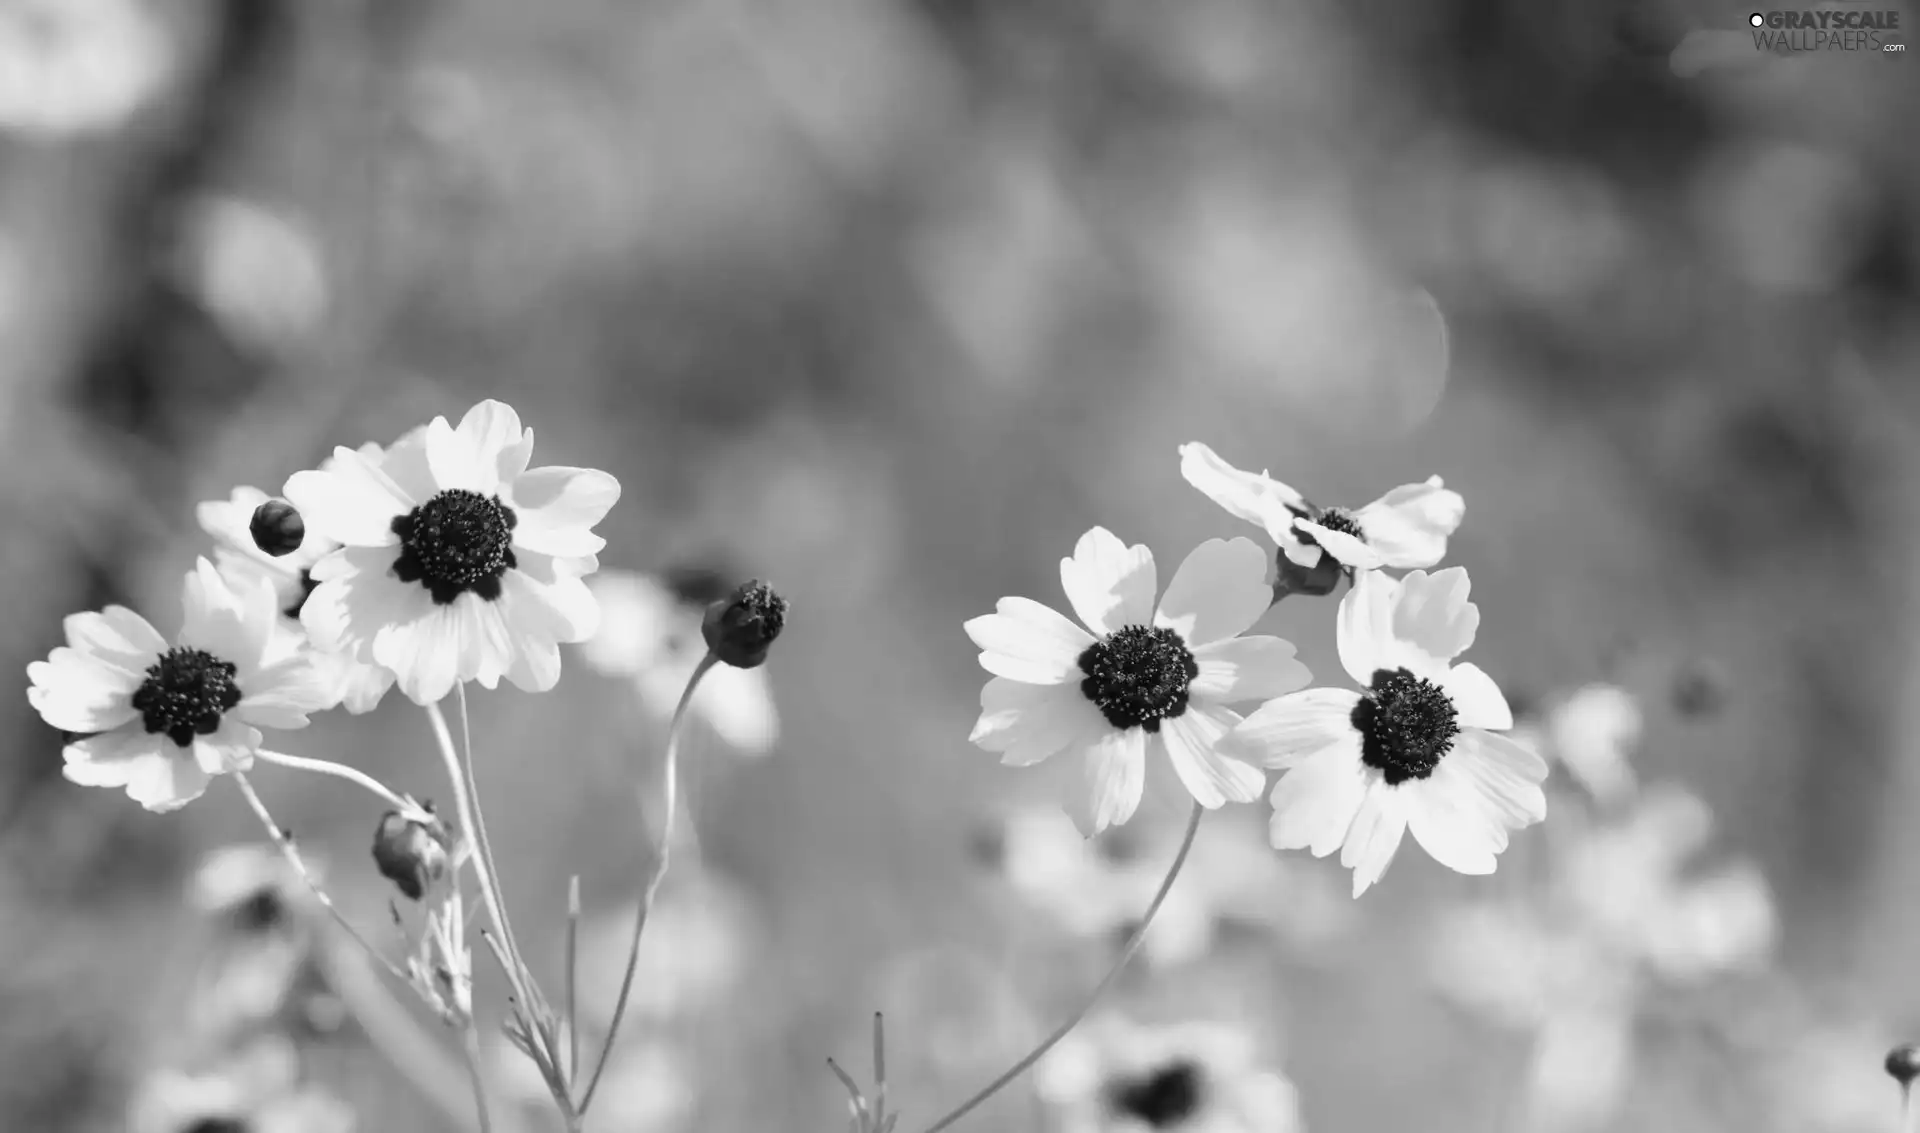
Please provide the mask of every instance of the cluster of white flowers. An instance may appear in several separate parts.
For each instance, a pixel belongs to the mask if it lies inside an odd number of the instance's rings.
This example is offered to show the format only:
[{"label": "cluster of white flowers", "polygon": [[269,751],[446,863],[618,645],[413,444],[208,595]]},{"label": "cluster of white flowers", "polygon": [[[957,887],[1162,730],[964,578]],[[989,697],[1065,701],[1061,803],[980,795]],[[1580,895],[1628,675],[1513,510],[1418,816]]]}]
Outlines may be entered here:
[{"label": "cluster of white flowers", "polygon": [[[1474,664],[1453,662],[1474,640],[1479,618],[1463,567],[1391,577],[1382,568],[1433,566],[1463,516],[1463,502],[1438,479],[1398,488],[1358,511],[1318,507],[1284,484],[1231,466],[1197,442],[1182,447],[1182,470],[1187,480],[1232,514],[1262,526],[1279,547],[1276,561],[1249,539],[1208,540],[1186,558],[1158,601],[1154,557],[1145,545],[1129,546],[1101,527],[1089,531],[1061,564],[1062,587],[1082,626],[1027,598],[1008,598],[966,626],[990,674],[972,741],[1014,765],[1034,764],[1064,751],[1084,764],[1084,779],[1066,805],[1087,836],[1128,821],[1142,799],[1148,755],[1166,760],[1199,807],[1255,801],[1273,768],[1287,772],[1272,789],[1271,841],[1277,849],[1307,848],[1320,857],[1340,849],[1357,897],[1382,876],[1408,830],[1437,861],[1462,873],[1491,874],[1511,832],[1543,819],[1545,762],[1503,734],[1513,716],[1494,681]],[[1286,593],[1329,593],[1343,576],[1352,583],[1338,610],[1337,639],[1341,663],[1359,689],[1314,688],[1291,643],[1273,636],[1244,635]],[[1230,705],[1261,702],[1244,717]]]},{"label": "cluster of white flowers", "polygon": [[304,728],[310,714],[343,704],[351,712],[368,712],[394,684],[419,705],[438,702],[461,680],[494,687],[502,677],[531,692],[551,689],[560,675],[559,644],[585,640],[597,626],[597,605],[582,579],[595,569],[603,540],[591,531],[618,499],[619,483],[601,471],[566,467],[528,468],[534,437],[509,406],[488,400],[470,410],[456,428],[440,417],[387,446],[341,447],[316,470],[296,472],[284,486],[289,507],[248,486],[198,507],[198,518],[216,545],[185,578],[183,628],[171,645],[144,617],[122,606],[66,619],[66,645],[29,667],[31,703],[52,726],[78,735],[64,747],[66,777],[83,785],[120,787],[152,811],[175,810],[203,794],[212,775],[248,769],[265,742],[261,729]]}]

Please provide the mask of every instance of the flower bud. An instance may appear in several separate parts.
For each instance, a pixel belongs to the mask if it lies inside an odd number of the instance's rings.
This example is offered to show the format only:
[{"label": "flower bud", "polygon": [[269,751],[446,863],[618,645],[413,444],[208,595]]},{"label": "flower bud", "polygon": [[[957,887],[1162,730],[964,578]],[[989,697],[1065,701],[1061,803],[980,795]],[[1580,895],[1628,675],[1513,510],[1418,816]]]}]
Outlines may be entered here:
[{"label": "flower bud", "polygon": [[738,668],[754,668],[764,663],[770,646],[783,629],[788,603],[765,582],[754,580],[741,585],[729,597],[708,605],[701,631],[709,650],[721,661]]},{"label": "flower bud", "polygon": [[1920,1045],[1905,1043],[1895,1047],[1887,1054],[1884,1065],[1887,1072],[1905,1089],[1920,1075]]},{"label": "flower bud", "polygon": [[250,522],[251,537],[258,548],[269,555],[276,557],[284,556],[298,549],[303,542],[305,530],[303,518],[293,506],[284,500],[271,499],[256,507]]},{"label": "flower bud", "polygon": [[432,815],[430,805],[421,814],[409,815],[391,809],[383,815],[377,828],[372,853],[379,872],[411,899],[419,900],[429,886],[445,877],[449,860],[448,847],[449,837],[444,823]]},{"label": "flower bud", "polygon": [[1277,575],[1273,585],[1275,602],[1290,594],[1309,596],[1324,596],[1332,593],[1346,573],[1345,568],[1334,556],[1323,551],[1314,567],[1302,567],[1293,561],[1283,552],[1277,556]]}]

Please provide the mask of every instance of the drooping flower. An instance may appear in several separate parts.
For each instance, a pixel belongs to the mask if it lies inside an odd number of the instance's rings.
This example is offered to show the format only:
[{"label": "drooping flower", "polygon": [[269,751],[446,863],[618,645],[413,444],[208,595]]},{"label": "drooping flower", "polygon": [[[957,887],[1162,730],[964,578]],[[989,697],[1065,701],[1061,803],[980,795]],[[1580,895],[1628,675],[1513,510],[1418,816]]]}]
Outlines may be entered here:
[{"label": "drooping flower", "polygon": [[1273,697],[1303,686],[1311,677],[1287,640],[1268,636],[1240,637],[1270,605],[1265,554],[1249,539],[1207,541],[1184,560],[1155,609],[1156,575],[1151,552],[1143,545],[1128,546],[1098,526],[1079,539],[1074,555],[1060,563],[1063,588],[1086,630],[1040,603],[1017,597],[1001,598],[994,613],[965,623],[985,669],[994,674],[981,693],[982,713],[969,739],[1013,766],[1032,765],[1063,750],[1084,760],[1084,789],[1071,792],[1068,809],[1087,836],[1130,819],[1142,797],[1148,749],[1163,753],[1194,800],[1209,808],[1255,799],[1266,780],[1259,768],[1218,751],[1220,742],[1241,720],[1226,704]]},{"label": "drooping flower", "polygon": [[1303,1128],[1296,1089],[1285,1076],[1261,1064],[1256,1039],[1247,1029],[1220,1022],[1195,1021],[1166,1025],[1142,1025],[1112,1016],[1091,1021],[1068,1035],[1036,1066],[1036,1087],[1061,1133],[1151,1133],[1155,1130],[1192,1130],[1196,1133],[1299,1133]]},{"label": "drooping flower", "polygon": [[1435,475],[1423,483],[1402,485],[1362,508],[1320,507],[1284,483],[1231,466],[1204,443],[1192,442],[1180,446],[1182,476],[1192,485],[1233,515],[1261,526],[1278,545],[1283,573],[1290,563],[1304,579],[1320,580],[1324,587],[1310,592],[1329,593],[1338,574],[1322,562],[1323,552],[1347,571],[1433,567],[1445,557],[1448,537],[1458,528],[1464,513],[1464,501]]},{"label": "drooping flower", "polygon": [[309,531],[344,544],[312,567],[317,586],[302,608],[301,621],[321,650],[342,650],[393,671],[403,692],[418,704],[434,703],[467,679],[492,689],[503,676],[521,689],[544,692],[558,682],[561,643],[584,641],[595,631],[598,609],[582,578],[595,570],[603,539],[591,531],[619,498],[618,481],[602,471],[558,466],[527,469],[534,439],[510,406],[487,400],[469,410],[457,428],[436,417],[414,442],[399,442],[377,463],[351,448],[335,449],[333,467],[297,473],[287,482],[285,496],[304,514]]},{"label": "drooping flower", "polygon": [[1546,764],[1538,755],[1500,734],[1514,723],[1505,698],[1489,676],[1472,663],[1451,664],[1473,641],[1479,618],[1463,567],[1434,574],[1416,570],[1397,582],[1376,571],[1362,572],[1340,605],[1337,642],[1342,664],[1363,691],[1317,688],[1279,698],[1253,712],[1226,742],[1230,752],[1287,771],[1272,793],[1271,842],[1278,849],[1310,848],[1317,857],[1342,848],[1342,864],[1352,868],[1355,897],[1381,878],[1408,829],[1436,861],[1464,874],[1490,874],[1512,831],[1543,819]]},{"label": "drooping flower", "polygon": [[327,692],[304,651],[275,650],[276,598],[268,583],[235,590],[204,557],[184,581],[184,625],[173,647],[136,612],[119,606],[69,616],[64,623],[68,644],[28,667],[30,703],[51,726],[82,736],[65,744],[65,777],[79,785],[119,787],[151,811],[171,811],[202,795],[212,775],[247,769],[264,740],[259,728],[296,729],[308,724],[307,714],[327,706]]},{"label": "drooping flower", "polygon": [[[612,570],[596,574],[590,584],[601,611],[600,630],[581,646],[587,662],[602,673],[631,680],[641,706],[660,721],[670,717],[690,675],[707,649],[702,637],[702,617],[710,603],[726,597],[731,587],[719,574],[705,569],[678,569],[657,576]],[[695,694],[689,710],[732,748],[747,755],[761,755],[771,748],[778,735],[778,716],[765,667],[746,669],[721,664],[710,669]]]},{"label": "drooping flower", "polygon": [[[207,500],[197,505],[196,516],[202,528],[216,540],[214,560],[222,575],[237,587],[250,586],[265,578],[273,586],[280,609],[282,633],[298,644],[308,638],[300,619],[301,609],[317,585],[311,569],[341,544],[314,531],[306,531],[296,547],[277,555],[260,541],[256,516],[275,502],[257,487],[235,487],[227,500]],[[390,669],[359,661],[350,650],[314,650],[311,659],[319,676],[331,689],[333,700],[355,715],[371,711],[395,681]],[[361,448],[361,455],[376,464],[385,459],[381,447],[371,443]],[[285,530],[284,520],[275,530]]]}]

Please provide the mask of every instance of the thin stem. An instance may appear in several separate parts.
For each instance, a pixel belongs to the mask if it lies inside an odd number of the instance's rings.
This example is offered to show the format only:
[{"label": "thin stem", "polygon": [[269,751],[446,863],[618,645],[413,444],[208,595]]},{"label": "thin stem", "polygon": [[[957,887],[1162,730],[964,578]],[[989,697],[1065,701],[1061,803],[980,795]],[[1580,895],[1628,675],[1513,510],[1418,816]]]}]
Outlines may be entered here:
[{"label": "thin stem", "polygon": [[676,804],[676,775],[677,755],[684,719],[700,681],[719,660],[709,651],[694,669],[677,704],[670,722],[664,759],[663,790],[665,809],[655,858],[637,911],[624,972],[604,1043],[587,1086],[576,1108],[582,1115],[586,1113],[598,1083],[608,1063],[628,1002],[636,969],[641,938],[661,883],[667,871]]},{"label": "thin stem", "polygon": [[1902,1133],[1920,1133],[1920,1100],[1916,1099],[1910,1083],[1902,1086],[1902,1118],[1901,1129]]},{"label": "thin stem", "polygon": [[525,968],[524,958],[506,914],[506,903],[486,828],[474,766],[465,683],[460,681],[456,687],[461,726],[465,791],[471,805],[476,849],[485,860],[493,892],[498,904],[499,922],[497,927],[509,954],[522,968],[523,979],[531,979]]},{"label": "thin stem", "polygon": [[[467,788],[467,777],[455,747],[445,717],[437,703],[424,706],[432,726],[456,797],[457,812],[464,836],[472,840],[474,851],[472,859],[479,882],[482,901],[498,935],[506,939],[505,918],[499,894],[494,884],[491,856],[485,852],[477,827],[477,808]],[[531,1009],[531,1002],[520,972],[510,956],[502,962],[508,981],[520,1003]]]},{"label": "thin stem", "polygon": [[366,954],[382,966],[396,979],[404,983],[408,978],[401,969],[376,949],[341,912],[320,886],[287,833],[273,818],[244,772],[233,772],[232,777],[271,838],[322,907],[326,909],[333,919]]},{"label": "thin stem", "polygon": [[463,1042],[462,1047],[472,1088],[480,1133],[491,1133],[492,1126],[487,1099],[487,1093],[483,1074],[477,1027],[470,1020],[463,1029]]},{"label": "thin stem", "polygon": [[405,812],[416,810],[417,806],[410,803],[372,777],[352,767],[330,761],[297,756],[261,749],[255,753],[260,760],[295,769],[333,776],[362,786],[396,809]]},{"label": "thin stem", "polygon": [[570,1082],[578,1078],[579,1034],[577,1004],[577,973],[578,929],[581,916],[581,894],[578,874],[569,878],[565,976],[565,1004],[568,1027],[568,1057],[567,1078]]},{"label": "thin stem", "polygon": [[1196,802],[1177,853],[1169,870],[1141,920],[1114,965],[1077,1011],[1030,1052],[1005,1072],[953,1111],[930,1126],[924,1133],[937,1133],[948,1128],[986,1101],[1033,1065],[1072,1030],[1098,1002],[1141,946],[1145,935],[1183,867],[1206,809]]}]

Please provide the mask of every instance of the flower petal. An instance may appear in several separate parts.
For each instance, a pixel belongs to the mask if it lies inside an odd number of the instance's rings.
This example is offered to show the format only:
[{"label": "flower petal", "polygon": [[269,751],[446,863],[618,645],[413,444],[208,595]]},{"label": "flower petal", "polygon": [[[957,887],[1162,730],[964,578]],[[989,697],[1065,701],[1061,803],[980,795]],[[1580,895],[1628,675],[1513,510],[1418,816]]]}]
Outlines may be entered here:
[{"label": "flower petal", "polygon": [[1512,713],[1500,689],[1489,675],[1472,663],[1463,663],[1447,669],[1439,682],[1453,703],[1459,726],[1505,731],[1513,726]]},{"label": "flower petal", "polygon": [[1373,778],[1378,777],[1360,761],[1357,735],[1349,735],[1337,743],[1324,747],[1283,774],[1269,797],[1273,810],[1269,823],[1269,840],[1275,849],[1309,849],[1316,857],[1324,857],[1343,845]]},{"label": "flower petal", "polygon": [[1405,667],[1419,676],[1438,677],[1445,664],[1397,639],[1394,633],[1394,615],[1402,584],[1379,571],[1357,572],[1351,589],[1341,600],[1336,624],[1338,649],[1342,664],[1350,676],[1363,687],[1370,686],[1376,670],[1392,671]]},{"label": "flower petal", "polygon": [[502,594],[496,605],[502,606],[508,630],[518,639],[529,637],[570,644],[588,641],[597,634],[600,623],[600,608],[591,588],[580,578],[556,575],[551,583],[542,583],[524,572],[510,569],[501,576]]},{"label": "flower petal", "polygon": [[69,781],[81,786],[124,787],[131,780],[140,761],[149,758],[168,758],[161,746],[171,749],[175,746],[162,735],[146,733],[137,727],[111,731],[77,740],[65,745],[62,751],[64,764],[63,774]]},{"label": "flower petal", "polygon": [[1448,539],[1461,524],[1465,503],[1458,493],[1444,488],[1441,477],[1433,476],[1423,483],[1399,486],[1354,514],[1370,545],[1378,554],[1385,566],[1398,569],[1431,567],[1445,557]]},{"label": "flower petal", "polygon": [[339,687],[337,670],[330,674],[317,666],[308,654],[304,653],[262,668],[252,675],[242,688],[244,696],[232,713],[247,724],[282,730],[307,727],[309,713],[324,710],[338,699]]},{"label": "flower petal", "polygon": [[598,554],[606,540],[590,531],[620,498],[620,485],[613,476],[597,470],[556,466],[534,469],[521,475],[511,486],[510,503],[519,519],[512,534],[514,544],[545,554],[564,557]]},{"label": "flower petal", "polygon": [[322,580],[302,606],[300,619],[315,647],[325,651],[347,650],[363,661],[372,661],[371,642],[381,627],[410,621],[425,614],[433,605],[428,591],[416,583],[403,583],[389,572],[394,556],[388,549],[347,547],[314,567],[315,578]]},{"label": "flower petal", "polygon": [[1407,819],[1397,789],[1386,784],[1383,778],[1373,778],[1344,843],[1340,864],[1353,869],[1353,896],[1357,898],[1378,881],[1391,863],[1406,831]]},{"label": "flower petal", "polygon": [[446,605],[429,604],[412,619],[382,624],[373,629],[370,640],[371,658],[395,673],[397,685],[414,703],[424,705],[444,699],[463,672],[476,672],[480,658],[463,654],[459,602]]},{"label": "flower petal", "polygon": [[1129,547],[1103,527],[1094,527],[1079,539],[1072,557],[1061,560],[1062,587],[1080,620],[1096,634],[1107,635],[1127,625],[1151,625],[1157,588],[1156,570],[1150,549],[1142,544]]},{"label": "flower petal", "polygon": [[1163,719],[1159,735],[1176,774],[1195,800],[1211,810],[1229,802],[1249,802],[1258,797],[1266,782],[1265,772],[1217,750],[1225,736],[1239,721],[1239,717],[1227,709],[1209,706],[1191,705],[1184,715]]},{"label": "flower petal", "polygon": [[214,734],[195,737],[190,749],[191,757],[195,765],[209,776],[250,769],[263,738],[258,730],[239,721],[230,714],[223,717]]},{"label": "flower petal", "polygon": [[1488,814],[1492,806],[1457,769],[1449,766],[1452,761],[1445,759],[1427,779],[1402,783],[1399,789],[1407,814],[1408,825],[1416,840],[1438,863],[1468,876],[1494,873],[1497,853],[1508,844],[1504,828]]},{"label": "flower petal", "polygon": [[167,644],[163,637],[139,614],[124,606],[111,605],[98,613],[86,612],[69,615],[62,623],[68,645],[101,661],[135,674],[143,673],[155,655],[165,651]]},{"label": "flower petal", "polygon": [[1304,538],[1309,538],[1342,564],[1355,570],[1372,570],[1382,565],[1381,557],[1363,540],[1345,532],[1337,531],[1305,518],[1299,518],[1294,525],[1295,532]]},{"label": "flower petal", "polygon": [[437,491],[460,490],[471,491],[486,496],[496,496],[500,489],[496,464],[492,460],[483,458],[475,442],[467,435],[455,430],[444,417],[435,417],[428,425],[424,435],[425,455]]},{"label": "flower petal", "polygon": [[1395,638],[1429,657],[1442,661],[1450,661],[1472,645],[1479,621],[1478,607],[1468,600],[1470,580],[1464,567],[1453,567],[1431,574],[1422,570],[1411,571],[1402,579],[1393,611],[1392,632]]},{"label": "flower petal", "polygon": [[1001,762],[1021,767],[1043,760],[1071,744],[1090,738],[1106,724],[1075,687],[1068,685],[1037,685],[996,677],[983,686],[981,697],[982,713],[968,739],[985,750],[1005,753]]},{"label": "flower petal", "polygon": [[1306,502],[1297,491],[1266,476],[1240,470],[1223,460],[1208,446],[1198,441],[1180,445],[1182,476],[1193,486],[1234,516],[1262,526],[1280,546],[1298,542],[1292,536],[1292,519],[1308,510]]},{"label": "flower petal", "polygon": [[491,470],[495,485],[509,482],[524,469],[531,452],[531,441],[514,408],[502,402],[490,399],[472,406],[463,417],[456,431],[473,451],[480,467]]},{"label": "flower petal", "polygon": [[1134,815],[1143,793],[1147,739],[1144,731],[1136,728],[1123,731],[1108,729],[1098,735],[1083,753],[1084,763],[1085,804],[1076,799],[1068,808],[1083,836],[1092,837],[1111,826],[1124,824]]},{"label": "flower petal", "polygon": [[332,467],[324,471],[302,471],[289,478],[282,492],[300,513],[308,529],[344,545],[372,547],[393,545],[399,540],[392,530],[392,520],[409,513],[417,503],[391,477],[350,448],[338,447],[334,452]]},{"label": "flower petal", "polygon": [[198,648],[235,665],[243,677],[258,668],[280,617],[271,581],[259,576],[243,590],[234,590],[208,559],[201,557],[183,583],[183,624],[179,639],[182,644]]},{"label": "flower petal", "polygon": [[138,715],[130,699],[140,680],[119,668],[68,646],[54,649],[47,660],[33,662],[26,667],[32,685],[27,691],[30,704],[50,726],[69,732],[85,733],[110,731],[134,720]]},{"label": "flower petal", "polygon": [[1347,689],[1315,688],[1284,696],[1267,703],[1243,720],[1222,744],[1223,752],[1265,767],[1282,769],[1295,766],[1333,745],[1357,743],[1359,737],[1350,719],[1361,694]]},{"label": "flower petal", "polygon": [[1175,629],[1191,649],[1234,637],[1251,627],[1272,604],[1273,590],[1267,580],[1267,554],[1250,539],[1238,538],[1231,541],[1213,539],[1201,544],[1182,562],[1161,600],[1154,624]]},{"label": "flower petal", "polygon": [[1034,684],[1057,684],[1082,677],[1077,658],[1095,639],[1062,615],[1030,599],[1009,596],[996,603],[996,614],[973,618],[964,625],[968,635],[981,650],[980,664],[991,673]]},{"label": "flower petal", "polygon": [[1491,803],[1493,816],[1507,829],[1519,829],[1543,821],[1546,811],[1546,799],[1540,785],[1547,773],[1547,765],[1538,755],[1504,736],[1469,727],[1456,738],[1453,748],[1443,757],[1442,765],[1471,785]]},{"label": "flower petal", "polygon": [[1199,672],[1189,687],[1189,695],[1227,704],[1252,699],[1268,700],[1303,688],[1311,679],[1311,672],[1295,657],[1295,648],[1291,642],[1273,636],[1254,636],[1211,643],[1192,650]]}]

